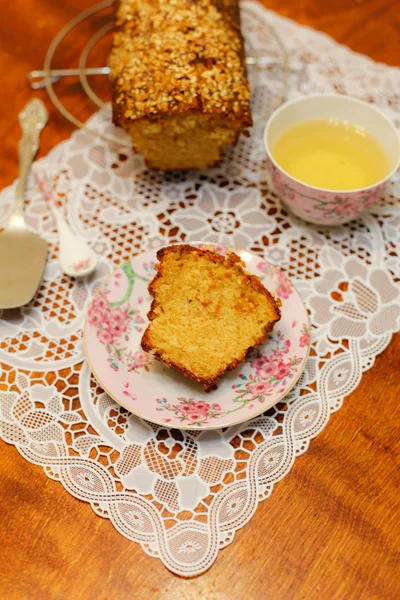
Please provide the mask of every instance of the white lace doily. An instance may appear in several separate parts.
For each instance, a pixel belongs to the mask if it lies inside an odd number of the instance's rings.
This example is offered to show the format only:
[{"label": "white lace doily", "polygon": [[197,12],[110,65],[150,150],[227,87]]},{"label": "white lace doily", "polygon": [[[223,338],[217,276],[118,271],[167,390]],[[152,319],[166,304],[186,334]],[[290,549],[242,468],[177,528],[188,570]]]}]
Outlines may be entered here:
[{"label": "white lace doily", "polygon": [[[332,229],[309,226],[285,212],[267,184],[262,134],[265,119],[257,120],[250,139],[242,138],[218,168],[199,173],[165,175],[146,169],[140,157],[113,149],[81,130],[55,149],[43,162],[53,179],[71,227],[90,242],[102,259],[95,275],[79,282],[63,277],[57,262],[58,246],[55,224],[44,201],[32,180],[27,209],[28,224],[48,240],[51,250],[42,285],[32,305],[3,313],[0,323],[1,396],[1,438],[15,445],[26,460],[42,466],[49,477],[60,481],[69,493],[91,504],[96,513],[109,518],[122,535],[141,544],[145,552],[160,559],[171,571],[185,576],[203,572],[214,562],[219,550],[233,541],[236,530],[250,520],[260,501],[270,497],[274,484],[288,473],[296,457],[306,451],[310,441],[326,426],[331,414],[339,409],[345,396],[351,393],[400,325],[399,260],[400,220],[399,177],[392,183],[390,191],[367,216],[347,226]],[[200,433],[172,430],[140,421],[115,404],[97,385],[83,360],[82,327],[87,303],[100,281],[119,263],[135,253],[173,241],[202,239],[248,248],[276,264],[292,278],[310,311],[312,352],[301,380],[286,399],[260,418],[227,430]],[[305,66],[290,73],[288,98],[310,93],[339,91],[378,104],[399,126],[400,122],[400,70],[379,65],[340,46],[327,37],[279,17],[253,3],[244,23],[248,38],[261,55],[266,54],[263,20],[272,24],[283,38],[293,63]],[[253,103],[256,117],[271,106],[275,85],[282,85],[272,70],[259,72]],[[14,198],[15,184],[1,193],[0,220],[5,224]],[[93,116],[91,124],[104,132],[113,133],[109,107]]]}]

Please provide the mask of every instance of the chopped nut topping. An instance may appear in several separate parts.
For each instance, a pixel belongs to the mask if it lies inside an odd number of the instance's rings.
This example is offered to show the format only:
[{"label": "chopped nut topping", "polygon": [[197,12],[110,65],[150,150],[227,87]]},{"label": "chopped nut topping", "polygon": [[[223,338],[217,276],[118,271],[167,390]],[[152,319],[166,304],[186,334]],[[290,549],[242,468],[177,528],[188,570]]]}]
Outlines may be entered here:
[{"label": "chopped nut topping", "polygon": [[238,0],[145,0],[119,0],[111,57],[111,75],[114,86],[114,102],[121,107],[119,114],[127,119],[135,120],[148,115],[163,113],[183,113],[194,110],[212,114],[224,114],[242,122],[244,126],[251,125],[249,104],[250,94],[246,73],[243,51],[243,44],[239,27]]}]

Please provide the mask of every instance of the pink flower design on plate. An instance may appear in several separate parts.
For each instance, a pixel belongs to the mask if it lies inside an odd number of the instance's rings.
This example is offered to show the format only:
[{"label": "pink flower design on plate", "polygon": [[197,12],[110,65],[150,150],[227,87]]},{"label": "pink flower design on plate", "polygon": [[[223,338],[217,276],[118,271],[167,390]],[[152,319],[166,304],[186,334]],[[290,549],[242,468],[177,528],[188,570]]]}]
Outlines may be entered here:
[{"label": "pink flower design on plate", "polygon": [[260,382],[256,382],[249,384],[248,389],[249,393],[255,396],[264,396],[269,390],[270,392],[271,387],[270,383],[267,381],[262,381]]},{"label": "pink flower design on plate", "polygon": [[126,326],[116,323],[111,320],[109,324],[109,330],[113,337],[119,337],[127,330]]},{"label": "pink flower design on plate", "polygon": [[128,303],[124,307],[109,303],[108,296],[108,292],[106,285],[94,299],[89,310],[88,317],[89,325],[95,328],[97,337],[101,344],[103,344],[108,355],[108,361],[110,366],[113,370],[118,371],[120,362],[128,363],[135,362],[135,359],[124,345],[124,341],[129,341],[129,330],[134,327],[136,330],[140,330],[137,324],[143,322],[137,310],[132,310]]},{"label": "pink flower design on plate", "polygon": [[123,386],[125,389],[123,389],[122,394],[131,400],[134,401],[136,400],[136,395],[128,390],[130,383],[129,382],[125,382],[124,381]]},{"label": "pink flower design on plate", "polygon": [[291,364],[289,363],[280,362],[275,372],[275,377],[277,380],[281,380],[286,378],[287,377],[288,377],[291,372]]},{"label": "pink flower design on plate", "polygon": [[180,397],[177,404],[169,404],[166,398],[157,399],[158,406],[157,410],[160,411],[167,410],[174,413],[182,423],[189,425],[199,425],[208,423],[211,420],[222,416],[223,412],[221,406],[216,403],[211,404],[203,400],[195,401],[194,397],[188,399]]},{"label": "pink flower design on plate", "polygon": [[97,332],[97,337],[101,343],[106,345],[111,344],[113,343],[114,339],[114,337],[111,332],[107,329],[99,329]]},{"label": "pink flower design on plate", "polygon": [[260,271],[268,275],[274,279],[277,283],[276,292],[277,296],[283,299],[288,299],[293,291],[293,285],[287,277],[280,271],[276,269],[266,261],[262,261],[256,266]]},{"label": "pink flower design on plate", "polygon": [[310,333],[305,333],[300,337],[299,342],[300,347],[304,347],[309,345],[310,343]]},{"label": "pink flower design on plate", "polygon": [[292,294],[293,290],[293,286],[291,282],[286,278],[282,272],[276,270],[276,276],[278,280],[278,284],[276,292],[279,297],[283,299],[288,299],[291,294]]},{"label": "pink flower design on plate", "polygon": [[94,300],[92,304],[92,311],[96,308],[100,310],[104,310],[108,308],[108,303],[105,297],[104,293],[99,293],[99,294]]},{"label": "pink flower design on plate", "polygon": [[274,376],[276,371],[277,365],[275,361],[271,361],[267,359],[266,359],[261,367],[257,368],[256,371],[257,376],[261,378],[267,378],[270,376]]},{"label": "pink flower design on plate", "polygon": [[113,311],[112,315],[112,319],[114,323],[119,323],[120,325],[124,325],[127,321],[129,317],[128,316],[126,311],[121,308],[118,307]]},{"label": "pink flower design on plate", "polygon": [[151,362],[151,356],[147,353],[142,350],[138,350],[140,351],[135,352],[131,358],[131,360],[128,365],[129,369],[137,372],[139,368],[144,368],[144,370],[149,371]]},{"label": "pink flower design on plate", "polygon": [[103,321],[103,315],[102,311],[95,308],[89,312],[89,324],[97,328],[98,328]]},{"label": "pink flower design on plate", "polygon": [[275,269],[266,261],[260,261],[262,262],[258,263],[257,268],[264,273],[272,276],[275,271]]},{"label": "pink flower design on plate", "polygon": [[301,330],[301,335],[299,339],[299,343],[300,347],[310,346],[311,338],[310,329],[308,325],[309,324],[304,323]]},{"label": "pink flower design on plate", "polygon": [[265,399],[273,394],[283,392],[288,379],[293,378],[302,359],[290,354],[291,343],[290,340],[286,340],[279,330],[274,337],[270,336],[270,340],[273,340],[276,344],[276,348],[267,355],[262,355],[256,354],[250,363],[251,368],[255,369],[255,373],[248,376],[241,374],[242,383],[232,386],[238,393],[234,401],[239,407],[232,410],[237,410],[257,400],[258,402],[263,403]]}]

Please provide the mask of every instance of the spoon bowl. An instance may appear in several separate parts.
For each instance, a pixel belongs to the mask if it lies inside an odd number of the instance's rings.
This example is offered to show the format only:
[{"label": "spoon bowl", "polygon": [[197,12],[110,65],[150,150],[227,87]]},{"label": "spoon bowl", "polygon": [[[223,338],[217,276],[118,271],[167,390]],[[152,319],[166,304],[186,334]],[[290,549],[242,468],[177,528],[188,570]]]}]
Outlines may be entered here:
[{"label": "spoon bowl", "polygon": [[89,246],[83,238],[74,234],[58,211],[53,206],[53,213],[55,216],[59,233],[60,247],[59,261],[62,269],[65,274],[71,277],[83,277],[91,273],[96,269],[98,261],[97,255]]},{"label": "spoon bowl", "polygon": [[0,307],[4,309],[15,308],[29,303],[34,296],[42,276],[46,261],[48,250],[47,243],[39,236],[24,228],[6,229],[0,235],[0,270],[2,282],[0,289]]}]

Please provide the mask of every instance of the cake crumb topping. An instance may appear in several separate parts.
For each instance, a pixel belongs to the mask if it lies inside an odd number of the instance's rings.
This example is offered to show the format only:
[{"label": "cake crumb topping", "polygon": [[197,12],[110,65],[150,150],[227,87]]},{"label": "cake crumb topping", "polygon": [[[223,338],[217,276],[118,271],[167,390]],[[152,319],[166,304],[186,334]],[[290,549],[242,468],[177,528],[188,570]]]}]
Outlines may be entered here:
[{"label": "cake crumb topping", "polygon": [[125,119],[133,120],[162,113],[183,113],[195,110],[205,113],[226,115],[245,124],[251,125],[249,102],[250,93],[246,72],[242,41],[239,25],[238,0],[122,0],[117,8],[113,45],[110,59],[112,79],[114,83],[114,101]]}]

